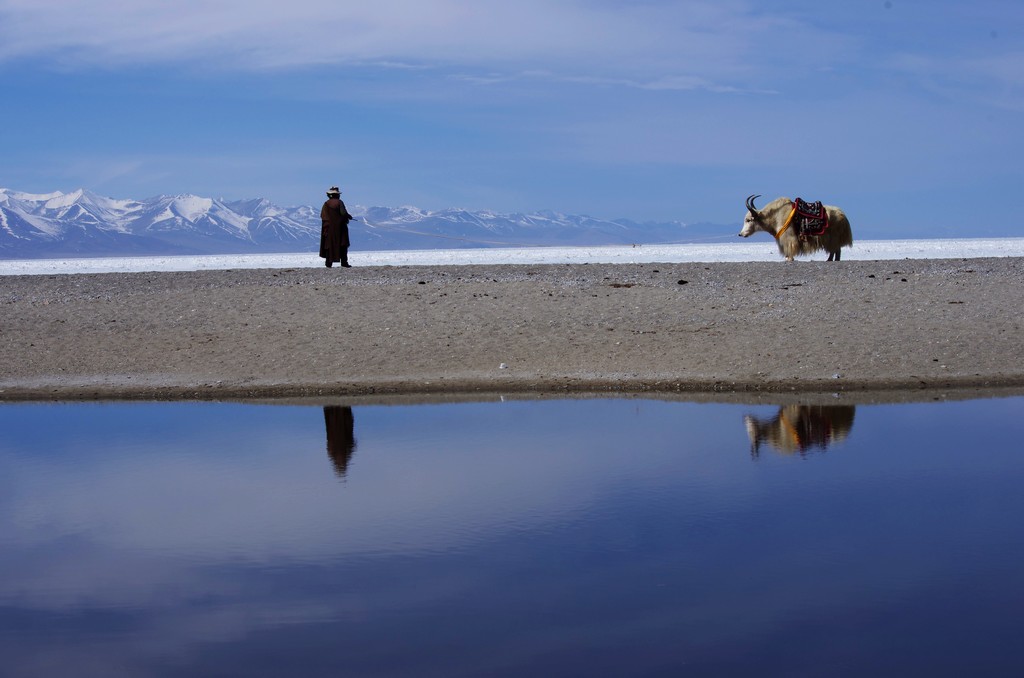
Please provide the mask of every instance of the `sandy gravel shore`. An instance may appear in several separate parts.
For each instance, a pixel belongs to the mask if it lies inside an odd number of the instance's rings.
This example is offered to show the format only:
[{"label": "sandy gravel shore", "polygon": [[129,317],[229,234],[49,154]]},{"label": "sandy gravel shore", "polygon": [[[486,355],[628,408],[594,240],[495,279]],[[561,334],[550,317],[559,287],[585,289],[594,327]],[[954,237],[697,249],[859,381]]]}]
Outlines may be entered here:
[{"label": "sandy gravel shore", "polygon": [[243,398],[496,393],[633,392],[850,392],[963,388],[1024,389],[1024,339],[1021,308],[1024,301],[1024,258],[994,259],[683,264],[321,268],[3,277],[0,295],[0,399],[135,398]]}]

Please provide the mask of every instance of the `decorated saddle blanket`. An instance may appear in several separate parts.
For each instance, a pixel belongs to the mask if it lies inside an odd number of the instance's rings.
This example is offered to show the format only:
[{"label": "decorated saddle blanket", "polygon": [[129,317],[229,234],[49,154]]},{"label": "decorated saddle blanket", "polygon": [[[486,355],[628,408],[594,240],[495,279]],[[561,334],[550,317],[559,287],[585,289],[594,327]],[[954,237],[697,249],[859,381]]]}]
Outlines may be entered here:
[{"label": "decorated saddle blanket", "polygon": [[794,204],[794,223],[800,236],[817,236],[823,234],[828,227],[828,214],[822,202],[818,201],[811,203],[796,197]]}]

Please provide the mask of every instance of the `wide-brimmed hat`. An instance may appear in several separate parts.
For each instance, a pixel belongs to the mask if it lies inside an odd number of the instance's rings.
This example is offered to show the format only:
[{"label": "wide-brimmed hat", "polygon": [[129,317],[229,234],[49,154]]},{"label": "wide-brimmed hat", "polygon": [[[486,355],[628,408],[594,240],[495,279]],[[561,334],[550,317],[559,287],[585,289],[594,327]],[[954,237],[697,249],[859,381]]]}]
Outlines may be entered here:
[{"label": "wide-brimmed hat", "polygon": [[326,191],[327,195],[338,194],[340,195],[341,191],[340,190],[337,186],[332,186]]}]

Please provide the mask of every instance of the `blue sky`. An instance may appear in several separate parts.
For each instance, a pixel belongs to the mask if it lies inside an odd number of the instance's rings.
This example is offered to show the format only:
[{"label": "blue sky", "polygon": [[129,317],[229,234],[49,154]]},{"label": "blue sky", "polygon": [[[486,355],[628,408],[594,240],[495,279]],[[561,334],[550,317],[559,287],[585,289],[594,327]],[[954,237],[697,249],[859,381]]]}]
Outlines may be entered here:
[{"label": "blue sky", "polygon": [[116,199],[182,193],[233,199],[263,196],[281,205],[319,204],[328,185],[338,182],[350,204],[532,211],[547,209],[611,218],[739,223],[747,194],[798,196],[843,206],[858,233],[879,237],[928,234],[968,236],[999,226],[1001,235],[1015,234],[1024,147],[1024,4],[1016,0],[673,1],[655,0],[289,0],[130,0],[0,0],[0,186],[32,192],[85,188]]}]

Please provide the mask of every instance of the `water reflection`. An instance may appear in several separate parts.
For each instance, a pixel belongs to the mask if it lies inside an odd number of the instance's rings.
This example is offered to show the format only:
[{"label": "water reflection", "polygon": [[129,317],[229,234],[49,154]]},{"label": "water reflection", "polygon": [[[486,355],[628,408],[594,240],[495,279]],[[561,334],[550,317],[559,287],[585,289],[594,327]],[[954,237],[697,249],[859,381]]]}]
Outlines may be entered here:
[{"label": "water reflection", "polygon": [[[857,408],[857,433],[849,435],[855,408],[691,403],[625,398],[414,405],[294,406],[227,403],[0,404],[0,653],[4,675],[356,675],[361,676],[768,675],[1024,675],[1024,650],[1012,637],[1019,623],[1024,526],[1008,517],[1024,515],[1024,398]],[[741,451],[748,443],[785,454],[765,453],[755,464]],[[844,454],[810,454],[844,439]]]},{"label": "water reflection", "polygon": [[851,405],[780,405],[777,415],[770,418],[761,418],[747,414],[744,419],[751,444],[751,455],[757,459],[763,444],[767,443],[778,452],[785,455],[799,454],[803,456],[816,450],[825,451],[830,445],[845,440],[853,426],[855,407]]},{"label": "water reflection", "polygon": [[326,442],[327,452],[337,476],[343,480],[346,476],[349,464],[356,448],[356,440],[354,436],[354,418],[351,406],[325,406],[323,410],[326,430]]}]

